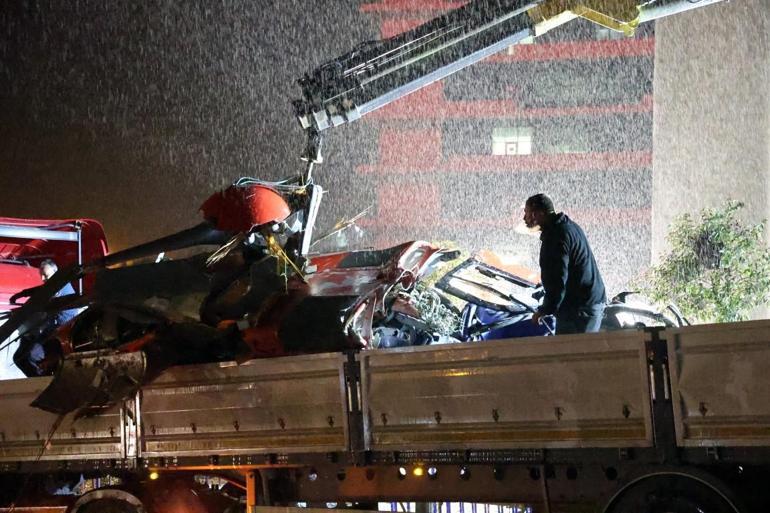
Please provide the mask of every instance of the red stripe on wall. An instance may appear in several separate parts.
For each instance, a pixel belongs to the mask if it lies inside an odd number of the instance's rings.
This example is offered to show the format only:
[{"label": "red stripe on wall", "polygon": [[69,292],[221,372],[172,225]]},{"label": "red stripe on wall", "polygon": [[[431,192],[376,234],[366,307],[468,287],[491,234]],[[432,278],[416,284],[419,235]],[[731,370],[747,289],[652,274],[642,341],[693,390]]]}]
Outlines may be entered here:
[{"label": "red stripe on wall", "polygon": [[653,37],[646,38],[600,41],[575,41],[552,43],[522,44],[509,47],[507,51],[498,53],[488,58],[487,62],[549,61],[556,60],[593,59],[619,57],[646,56],[654,56],[655,42]]},{"label": "red stripe on wall", "polygon": [[386,39],[408,31],[422,24],[432,18],[427,17],[426,18],[414,19],[408,19],[398,18],[382,20],[380,30],[381,34],[381,38]]},{"label": "red stripe on wall", "polygon": [[[441,192],[439,184],[431,184],[418,185],[388,184],[378,187],[377,192],[377,218],[370,220],[385,226],[432,226],[441,219]],[[366,227],[369,220],[363,220]]]},{"label": "red stripe on wall", "polygon": [[416,130],[402,129],[385,129],[380,132],[379,142],[380,164],[388,169],[400,169],[405,170],[419,168],[436,169],[441,162],[442,150],[442,137],[440,129],[420,129]]},{"label": "red stripe on wall", "polygon": [[359,12],[403,12],[426,11],[443,11],[455,9],[467,3],[467,1],[426,0],[414,1],[416,0],[380,0],[382,1],[363,4],[359,7]]},{"label": "red stripe on wall", "polygon": [[652,152],[646,151],[575,153],[504,156],[453,156],[446,159],[428,158],[418,153],[418,148],[407,137],[400,151],[405,154],[411,154],[402,161],[391,160],[371,165],[358,166],[356,172],[364,174],[393,174],[437,172],[475,172],[496,173],[549,171],[554,172],[563,172],[649,169],[652,165]]}]

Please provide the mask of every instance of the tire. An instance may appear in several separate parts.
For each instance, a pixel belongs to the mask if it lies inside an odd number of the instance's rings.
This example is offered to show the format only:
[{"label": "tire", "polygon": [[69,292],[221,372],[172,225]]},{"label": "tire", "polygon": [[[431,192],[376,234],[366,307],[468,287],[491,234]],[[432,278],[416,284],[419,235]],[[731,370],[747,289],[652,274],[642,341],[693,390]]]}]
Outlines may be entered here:
[{"label": "tire", "polygon": [[712,484],[700,479],[682,474],[663,474],[644,477],[629,484],[616,495],[605,510],[605,513],[743,513],[734,501]]}]

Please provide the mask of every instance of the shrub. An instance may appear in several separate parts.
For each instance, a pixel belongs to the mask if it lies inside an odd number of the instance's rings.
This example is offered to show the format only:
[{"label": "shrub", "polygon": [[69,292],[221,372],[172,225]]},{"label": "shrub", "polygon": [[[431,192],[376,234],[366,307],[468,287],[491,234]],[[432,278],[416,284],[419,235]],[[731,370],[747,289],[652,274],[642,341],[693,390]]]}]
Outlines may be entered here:
[{"label": "shrub", "polygon": [[658,265],[651,267],[639,281],[640,289],[653,300],[661,304],[675,303],[692,322],[730,322],[746,320],[753,309],[766,304],[770,301],[770,252],[764,238],[765,221],[747,226],[739,221],[738,214],[744,204],[729,200],[723,207],[715,209],[703,209],[696,218],[686,214],[674,220],[667,236],[671,250]]}]

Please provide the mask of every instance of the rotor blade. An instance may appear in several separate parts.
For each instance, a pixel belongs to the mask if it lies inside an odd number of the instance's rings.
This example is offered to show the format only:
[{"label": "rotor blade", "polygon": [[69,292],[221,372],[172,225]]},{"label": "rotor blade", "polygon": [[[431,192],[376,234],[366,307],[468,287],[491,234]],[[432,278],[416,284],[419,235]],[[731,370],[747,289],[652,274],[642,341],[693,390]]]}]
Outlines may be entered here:
[{"label": "rotor blade", "polygon": [[165,252],[205,244],[212,244],[221,245],[231,238],[232,234],[217,230],[212,223],[205,221],[191,228],[136,246],[111,254],[88,265],[88,267],[106,267]]}]

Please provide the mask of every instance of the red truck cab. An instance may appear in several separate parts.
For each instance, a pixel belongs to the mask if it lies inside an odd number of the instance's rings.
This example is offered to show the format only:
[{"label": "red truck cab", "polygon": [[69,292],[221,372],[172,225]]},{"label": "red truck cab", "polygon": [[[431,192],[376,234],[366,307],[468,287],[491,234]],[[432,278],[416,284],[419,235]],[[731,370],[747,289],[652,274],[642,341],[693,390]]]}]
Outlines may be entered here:
[{"label": "red truck cab", "polygon": [[[50,220],[0,217],[0,312],[6,312],[18,306],[11,303],[12,296],[24,289],[41,285],[39,266],[43,260],[51,259],[60,267],[66,267],[74,264],[85,263],[108,254],[108,249],[103,227],[99,222],[91,219]],[[11,358],[15,345],[11,345],[0,353],[0,379],[7,379],[24,376],[13,365]],[[92,277],[86,277],[82,283],[72,283],[76,291],[87,291],[92,284]]]}]

